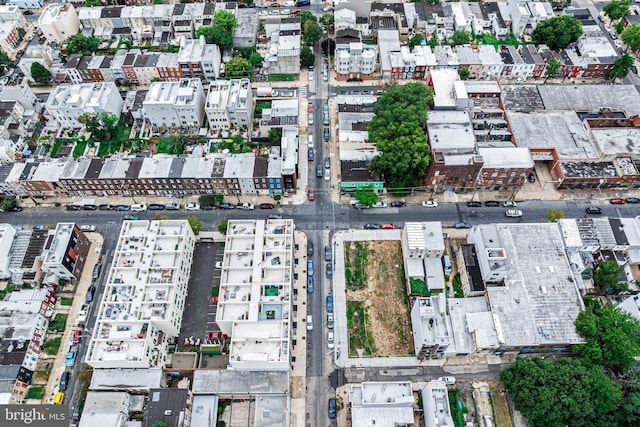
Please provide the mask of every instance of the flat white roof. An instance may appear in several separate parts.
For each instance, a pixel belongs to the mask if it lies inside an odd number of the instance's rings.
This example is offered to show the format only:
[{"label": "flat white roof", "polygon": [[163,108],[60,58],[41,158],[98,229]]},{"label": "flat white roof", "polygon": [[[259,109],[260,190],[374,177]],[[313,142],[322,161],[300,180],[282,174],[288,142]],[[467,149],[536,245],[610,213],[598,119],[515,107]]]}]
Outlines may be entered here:
[{"label": "flat white roof", "polygon": [[429,138],[429,143],[432,150],[444,151],[449,150],[462,150],[466,151],[475,149],[475,137],[470,117],[468,111],[432,111],[428,112],[427,131]]},{"label": "flat white roof", "polygon": [[501,147],[499,148],[479,148],[477,153],[483,157],[483,168],[532,168],[534,163],[528,148],[520,147]]}]

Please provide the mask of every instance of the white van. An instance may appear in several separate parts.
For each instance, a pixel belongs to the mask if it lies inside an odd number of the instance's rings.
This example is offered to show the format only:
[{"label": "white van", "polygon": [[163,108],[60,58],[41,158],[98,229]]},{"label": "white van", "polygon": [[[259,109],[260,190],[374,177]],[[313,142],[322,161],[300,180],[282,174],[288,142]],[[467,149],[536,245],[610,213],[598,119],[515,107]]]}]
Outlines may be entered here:
[{"label": "white van", "polygon": [[312,315],[308,315],[307,318],[306,328],[310,331],[313,330],[313,326]]},{"label": "white van", "polygon": [[308,135],[308,147],[313,148],[314,146],[314,142],[313,135]]},{"label": "white van", "polygon": [[147,210],[147,206],[144,204],[136,204],[132,205],[130,210],[133,212],[142,212]]}]

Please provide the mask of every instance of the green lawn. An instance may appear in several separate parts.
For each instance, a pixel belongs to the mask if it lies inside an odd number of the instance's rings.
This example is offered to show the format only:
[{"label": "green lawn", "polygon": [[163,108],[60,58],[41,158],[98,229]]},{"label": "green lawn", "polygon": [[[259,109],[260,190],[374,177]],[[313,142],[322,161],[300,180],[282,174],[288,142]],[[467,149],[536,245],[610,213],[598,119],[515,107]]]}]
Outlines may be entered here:
[{"label": "green lawn", "polygon": [[349,341],[349,354],[352,356],[359,356],[357,349],[362,349],[365,356],[372,356],[375,351],[375,345],[373,336],[368,331],[370,328],[368,310],[362,302],[356,301],[347,301],[347,321]]},{"label": "green lawn", "polygon": [[74,158],[77,158],[83,155],[85,151],[88,144],[94,142],[91,140],[83,140],[85,139],[76,142],[76,143],[72,154]]},{"label": "green lawn", "polygon": [[26,395],[26,399],[36,399],[41,400],[44,394],[45,389],[45,385],[31,385],[28,390]]},{"label": "green lawn", "polygon": [[60,333],[64,332],[66,326],[67,314],[59,313],[58,313],[50,324],[49,326],[49,330],[53,331],[54,330]]},{"label": "green lawn", "polygon": [[63,297],[60,300],[61,305],[64,306],[71,306],[73,301],[73,298]]},{"label": "green lawn", "polygon": [[54,337],[56,338],[47,339],[44,344],[44,346],[46,354],[51,355],[56,355],[58,352],[59,348],[61,344],[61,338],[59,337]]},{"label": "green lawn", "polygon": [[71,143],[71,140],[66,138],[58,138],[55,142],[51,151],[50,156],[50,157],[55,158],[61,146],[66,144]]},{"label": "green lawn", "polygon": [[295,81],[297,77],[295,74],[270,74],[269,77],[269,81],[274,82],[286,82]]}]

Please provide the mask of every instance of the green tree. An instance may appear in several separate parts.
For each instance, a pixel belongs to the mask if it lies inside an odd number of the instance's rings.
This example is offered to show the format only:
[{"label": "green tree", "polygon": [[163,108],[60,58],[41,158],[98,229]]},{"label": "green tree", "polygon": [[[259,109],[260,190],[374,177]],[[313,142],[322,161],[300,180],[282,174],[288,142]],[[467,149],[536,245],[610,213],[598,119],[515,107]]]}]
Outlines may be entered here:
[{"label": "green tree", "polygon": [[469,79],[470,73],[470,72],[469,68],[464,67],[458,69],[458,73],[461,79],[461,80],[465,80]]},{"label": "green tree", "polygon": [[268,132],[268,145],[271,146],[276,146],[281,144],[282,132],[282,128],[270,128]]},{"label": "green tree", "polygon": [[157,421],[155,422],[148,427],[167,427],[167,424],[161,421]]},{"label": "green tree", "polygon": [[615,416],[617,422],[620,427],[631,427],[640,425],[640,392],[634,391],[625,395]]},{"label": "green tree", "polygon": [[215,196],[215,197],[217,204],[219,204],[223,202],[224,198],[224,194],[222,193],[217,193]]},{"label": "green tree", "polygon": [[216,199],[215,195],[211,194],[206,194],[199,196],[198,201],[198,202],[202,208],[206,207],[213,206],[216,204]]},{"label": "green tree", "polygon": [[46,84],[51,82],[52,75],[48,69],[38,62],[33,62],[30,69],[31,75],[34,81],[39,84]]},{"label": "green tree", "polygon": [[613,69],[610,74],[610,77],[614,79],[616,78],[623,79],[628,75],[630,68],[634,65],[635,59],[630,55],[626,53],[614,61],[614,65]]},{"label": "green tree", "polygon": [[571,2],[571,0],[552,0],[550,2],[552,6],[553,10],[562,10],[566,7],[570,6]]},{"label": "green tree", "polygon": [[374,116],[368,125],[369,139],[376,142],[380,155],[372,159],[370,169],[381,175],[386,182],[387,187],[396,194],[405,194],[406,187],[414,187],[423,176],[429,161],[429,149],[423,128],[426,123],[428,107],[433,98],[433,91],[422,83],[407,83],[409,84],[389,88],[382,96],[378,98]]},{"label": "green tree", "polygon": [[557,50],[565,48],[571,43],[576,41],[582,33],[582,23],[574,17],[567,15],[560,15],[543,21],[538,24],[532,35],[532,40],[538,44],[546,44],[550,49]]},{"label": "green tree", "polygon": [[620,310],[614,306],[609,304],[604,305],[595,299],[585,299],[585,310],[580,313],[575,322],[576,332],[585,339],[586,343],[574,346],[574,353],[586,363],[602,365],[617,372],[621,372],[633,366],[637,365],[636,358],[640,357],[640,322],[628,313]]},{"label": "green tree", "polygon": [[26,31],[25,29],[21,27],[17,27],[16,30],[20,38],[24,38],[25,34],[26,36]]},{"label": "green tree", "polygon": [[78,54],[90,56],[98,50],[101,41],[97,38],[92,36],[85,36],[81,34],[76,34],[67,38],[65,51],[67,55]]},{"label": "green tree", "polygon": [[424,34],[416,34],[410,38],[408,42],[409,49],[412,51],[413,50],[415,46],[421,45],[422,43],[426,41],[426,38]]},{"label": "green tree", "polygon": [[206,44],[215,44],[215,38],[214,31],[213,27],[207,26],[202,26],[196,30],[195,35],[198,39],[202,36],[204,36]]},{"label": "green tree", "polygon": [[236,17],[234,13],[223,10],[219,10],[215,12],[213,19],[214,39],[214,43],[218,44],[223,49],[231,49],[233,45],[233,37],[238,25]]},{"label": "green tree", "polygon": [[620,21],[619,21],[612,25],[617,34],[621,34],[625,29],[624,22]]},{"label": "green tree", "polygon": [[437,38],[435,34],[434,33],[430,39],[429,39],[427,43],[432,49],[439,45],[438,39]]},{"label": "green tree", "polygon": [[580,360],[566,358],[554,361],[543,359],[518,358],[514,364],[500,374],[501,379],[508,389],[519,411],[535,426],[546,427],[551,426],[558,427],[568,425],[575,427],[585,427],[597,425],[598,421],[616,408],[622,399],[622,392],[620,386],[609,378],[601,366],[586,367]]},{"label": "green tree", "polygon": [[547,212],[547,217],[542,220],[545,222],[556,222],[560,219],[564,219],[564,213],[562,210],[556,209],[549,209]]},{"label": "green tree", "polygon": [[560,68],[563,65],[555,58],[551,58],[547,63],[544,74],[545,74],[545,83],[548,78],[553,78],[558,76]]},{"label": "green tree", "polygon": [[612,21],[618,20],[629,14],[629,0],[623,0],[622,1],[616,0],[612,0],[603,7],[602,10]]},{"label": "green tree", "polygon": [[3,198],[0,202],[0,211],[6,212],[9,211],[17,206],[17,202],[16,198],[12,197],[5,197],[7,198]]},{"label": "green tree", "polygon": [[4,51],[0,49],[0,74],[3,75],[9,68],[13,67],[13,63],[12,61]]},{"label": "green tree", "polygon": [[227,233],[228,224],[229,220],[225,218],[221,218],[217,228],[220,233],[225,234]]},{"label": "green tree", "polygon": [[450,39],[450,44],[456,46],[456,45],[460,45],[469,44],[471,40],[472,35],[470,32],[462,30],[458,30],[453,33]]},{"label": "green tree", "polygon": [[302,65],[307,67],[313,65],[315,62],[315,56],[312,50],[309,46],[304,46],[302,49],[300,56]]},{"label": "green tree", "polygon": [[262,66],[264,59],[258,52],[254,52],[247,59],[250,64],[255,67],[256,66]]},{"label": "green tree", "polygon": [[203,222],[196,217],[195,216],[191,216],[186,218],[190,225],[195,235],[199,234],[200,230],[202,229],[203,223]]},{"label": "green tree", "polygon": [[110,140],[112,135],[115,135],[119,118],[111,113],[103,112],[93,114],[86,113],[78,117],[78,122],[85,125],[87,131],[91,133],[94,140],[101,141]]},{"label": "green tree", "polygon": [[361,204],[367,206],[371,206],[378,201],[378,196],[373,190],[369,189],[357,189],[354,194],[354,198]]},{"label": "green tree", "polygon": [[617,288],[619,281],[619,275],[623,268],[619,266],[616,261],[609,260],[603,262],[598,265],[595,271],[593,280],[596,285],[602,291],[608,291]]},{"label": "green tree", "polygon": [[621,34],[621,38],[624,43],[633,49],[637,49],[640,48],[640,24],[632,24],[624,30]]},{"label": "green tree", "polygon": [[250,62],[240,56],[236,56],[229,60],[225,65],[225,75],[227,78],[236,77],[251,77],[253,73],[253,68]]},{"label": "green tree", "polygon": [[323,34],[322,29],[318,23],[313,21],[306,21],[303,30],[303,34],[305,42],[309,45],[313,45],[319,40],[321,39]]},{"label": "green tree", "polygon": [[85,6],[87,7],[102,6],[101,1],[99,0],[85,0]]},{"label": "green tree", "polygon": [[326,27],[331,27],[329,26],[334,25],[334,15],[329,13],[322,14],[319,20],[320,24]]},{"label": "green tree", "polygon": [[308,22],[312,22],[317,23],[318,21],[317,17],[312,13],[309,11],[301,11],[298,16],[300,18],[301,24],[301,29],[302,27],[304,33],[304,27],[307,21]]}]

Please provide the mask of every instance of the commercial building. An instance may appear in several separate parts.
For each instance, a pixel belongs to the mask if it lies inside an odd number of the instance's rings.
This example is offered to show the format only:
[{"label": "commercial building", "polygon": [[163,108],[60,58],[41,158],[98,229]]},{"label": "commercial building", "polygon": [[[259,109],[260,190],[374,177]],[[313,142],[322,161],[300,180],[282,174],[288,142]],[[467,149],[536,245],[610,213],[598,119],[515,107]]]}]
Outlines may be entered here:
[{"label": "commercial building", "polygon": [[204,115],[205,96],[200,78],[188,79],[184,78],[177,82],[156,82],[152,83],[143,104],[142,112],[145,118],[155,129],[169,129],[173,128],[194,129],[200,129]]},{"label": "commercial building", "polygon": [[351,426],[356,427],[374,426],[381,427],[393,427],[399,425],[411,425],[415,422],[413,410],[414,400],[411,382],[364,382],[352,385],[349,392],[349,400],[351,412]]},{"label": "commercial building", "polygon": [[86,356],[86,363],[95,368],[139,368],[164,367],[170,342],[180,333],[195,242],[195,236],[187,220],[163,220],[158,221],[125,221],[122,226],[115,251],[113,262],[107,277],[103,299],[100,303],[96,323]]},{"label": "commercial building", "polygon": [[294,250],[294,222],[289,219],[272,220],[232,220],[228,222],[220,282],[219,300],[216,318],[216,322],[222,331],[230,337],[229,354],[229,364],[232,369],[247,371],[264,370],[289,371],[291,362],[292,317]]},{"label": "commercial building", "polygon": [[49,3],[43,11],[38,20],[38,25],[44,36],[49,42],[54,42],[62,46],[68,38],[78,33],[80,26],[80,22],[76,11],[73,5],[61,3]]},{"label": "commercial building", "polygon": [[211,83],[209,89],[206,102],[205,110],[211,131],[227,131],[231,129],[246,130],[250,128],[252,122],[254,105],[252,90],[248,79],[233,79],[231,80],[218,80]]},{"label": "commercial building", "polygon": [[85,126],[77,121],[78,117],[84,114],[93,114],[105,112],[110,113],[119,118],[122,111],[123,101],[114,82],[102,82],[100,83],[86,83],[73,85],[63,84],[55,88],[47,100],[45,107],[53,119],[48,127],[58,127],[76,129],[81,129]]}]

